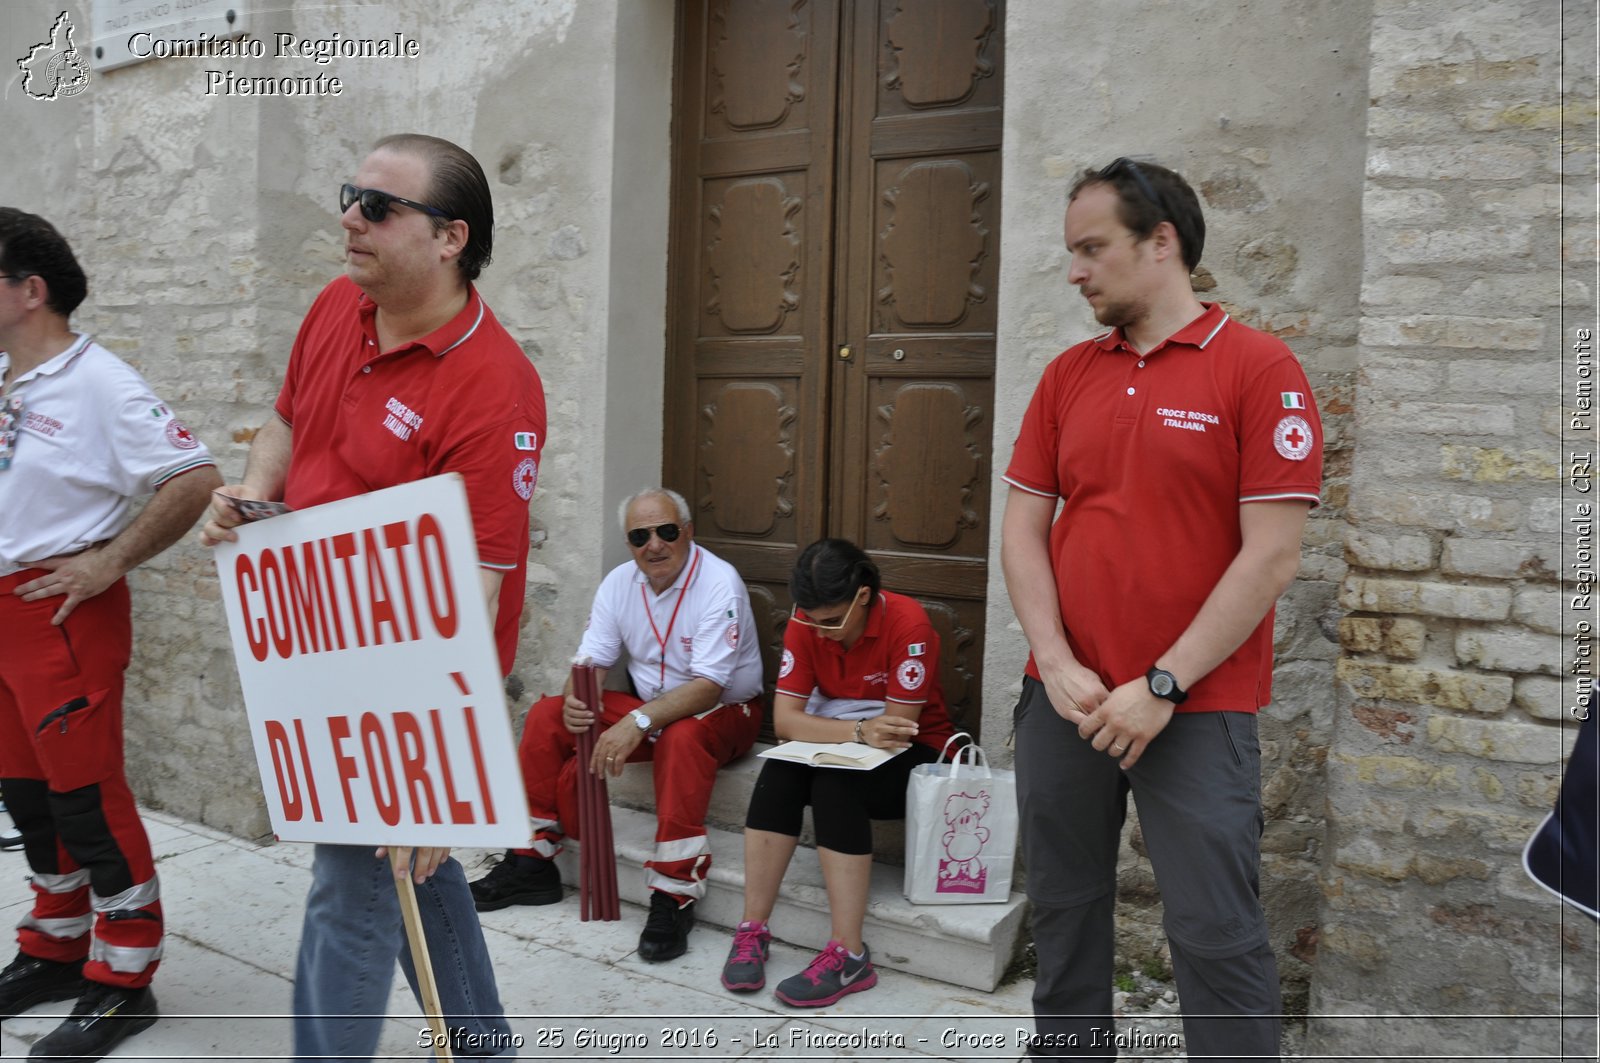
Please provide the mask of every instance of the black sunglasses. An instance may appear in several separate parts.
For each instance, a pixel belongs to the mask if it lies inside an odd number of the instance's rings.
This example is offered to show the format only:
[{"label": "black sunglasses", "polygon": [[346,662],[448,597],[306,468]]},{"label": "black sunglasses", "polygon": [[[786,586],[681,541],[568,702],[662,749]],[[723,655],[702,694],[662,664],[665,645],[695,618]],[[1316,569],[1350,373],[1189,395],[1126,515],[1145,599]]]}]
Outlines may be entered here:
[{"label": "black sunglasses", "polygon": [[651,527],[641,527],[628,530],[626,534],[627,541],[635,548],[642,548],[648,543],[653,532],[664,543],[673,543],[680,537],[681,529],[677,523],[665,523]]},{"label": "black sunglasses", "polygon": [[437,208],[374,189],[364,189],[347,183],[340,186],[340,214],[347,212],[352,205],[359,202],[362,214],[369,222],[380,223],[385,219],[391,205],[397,203],[437,217],[450,219],[450,214]]},{"label": "black sunglasses", "polygon": [[1135,161],[1127,157],[1118,157],[1099,172],[1099,177],[1106,180],[1114,179],[1119,173],[1126,172],[1132,177],[1145,198],[1165,215],[1171,214],[1165,202],[1157,193]]}]

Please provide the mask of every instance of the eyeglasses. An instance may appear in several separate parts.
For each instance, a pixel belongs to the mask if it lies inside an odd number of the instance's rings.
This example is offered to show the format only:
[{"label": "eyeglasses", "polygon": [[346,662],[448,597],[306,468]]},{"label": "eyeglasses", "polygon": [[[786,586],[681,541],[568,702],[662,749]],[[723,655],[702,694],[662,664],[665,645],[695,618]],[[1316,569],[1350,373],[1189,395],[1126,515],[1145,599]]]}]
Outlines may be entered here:
[{"label": "eyeglasses", "polygon": [[640,527],[628,530],[626,534],[627,541],[635,548],[643,548],[649,541],[653,532],[663,543],[671,543],[677,541],[681,533],[679,525],[675,523],[665,523],[655,526]]},{"label": "eyeglasses", "polygon": [[391,205],[397,203],[437,217],[450,219],[451,215],[437,208],[374,189],[364,189],[347,183],[340,186],[340,214],[348,211],[351,206],[359,202],[363,217],[374,223],[380,223],[385,220]]},{"label": "eyeglasses", "polygon": [[38,275],[33,273],[20,273],[18,274],[0,274],[0,279],[9,280],[23,280]]},{"label": "eyeglasses", "polygon": [[1113,180],[1119,173],[1126,172],[1131,176],[1147,201],[1158,208],[1164,216],[1170,217],[1171,213],[1165,202],[1156,191],[1138,165],[1133,159],[1126,157],[1118,157],[1099,172],[1100,179]]},{"label": "eyeglasses", "polygon": [[848,610],[836,621],[821,621],[812,619],[803,615],[798,606],[793,607],[791,611],[790,620],[822,632],[838,632],[846,627],[861,596],[860,588],[852,598]]}]

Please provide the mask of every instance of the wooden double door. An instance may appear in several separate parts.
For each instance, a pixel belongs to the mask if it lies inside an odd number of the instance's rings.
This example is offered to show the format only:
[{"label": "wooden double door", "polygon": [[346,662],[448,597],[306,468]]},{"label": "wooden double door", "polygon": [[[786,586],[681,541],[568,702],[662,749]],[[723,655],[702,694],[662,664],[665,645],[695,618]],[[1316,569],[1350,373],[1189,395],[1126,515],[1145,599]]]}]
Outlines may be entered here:
[{"label": "wooden double door", "polygon": [[999,226],[1002,29],[1001,0],[683,0],[678,25],[664,475],[691,502],[699,541],[737,566],[750,587],[771,684],[790,606],[786,580],[799,549],[827,534],[862,544],[880,566],[886,587],[920,599],[942,637],[941,679],[957,725],[979,731],[987,565]]}]

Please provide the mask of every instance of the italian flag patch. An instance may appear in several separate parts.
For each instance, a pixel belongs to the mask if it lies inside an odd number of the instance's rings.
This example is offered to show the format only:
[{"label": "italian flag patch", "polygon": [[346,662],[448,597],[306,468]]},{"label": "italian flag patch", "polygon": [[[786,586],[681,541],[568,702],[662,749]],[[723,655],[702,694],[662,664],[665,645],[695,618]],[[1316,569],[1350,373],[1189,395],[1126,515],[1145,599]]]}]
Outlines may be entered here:
[{"label": "italian flag patch", "polygon": [[1304,409],[1306,406],[1303,393],[1297,392],[1280,392],[1283,409]]},{"label": "italian flag patch", "polygon": [[536,433],[526,432],[519,432],[514,434],[514,442],[515,448],[519,450],[536,451],[538,448],[538,439]]}]

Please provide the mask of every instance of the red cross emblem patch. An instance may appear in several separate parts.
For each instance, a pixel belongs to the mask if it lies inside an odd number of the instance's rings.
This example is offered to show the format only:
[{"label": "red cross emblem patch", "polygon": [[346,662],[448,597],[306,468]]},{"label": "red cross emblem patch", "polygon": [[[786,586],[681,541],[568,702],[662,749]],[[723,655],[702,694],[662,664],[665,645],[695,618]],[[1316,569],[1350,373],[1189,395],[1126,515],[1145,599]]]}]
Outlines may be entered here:
[{"label": "red cross emblem patch", "polygon": [[519,497],[525,501],[530,500],[536,486],[538,477],[538,469],[537,462],[532,458],[525,458],[516,467],[513,474],[513,486]]},{"label": "red cross emblem patch", "polygon": [[897,670],[897,677],[903,689],[913,691],[919,688],[923,683],[926,673],[926,669],[922,662],[914,658],[909,658],[901,662]]},{"label": "red cross emblem patch", "polygon": [[199,445],[199,440],[180,422],[175,419],[169,421],[165,429],[165,435],[171,445],[180,449],[196,449]]},{"label": "red cross emblem patch", "polygon": [[1287,460],[1303,461],[1310,455],[1314,441],[1311,427],[1304,418],[1297,416],[1285,416],[1277,425],[1274,431],[1274,446],[1278,453]]}]

